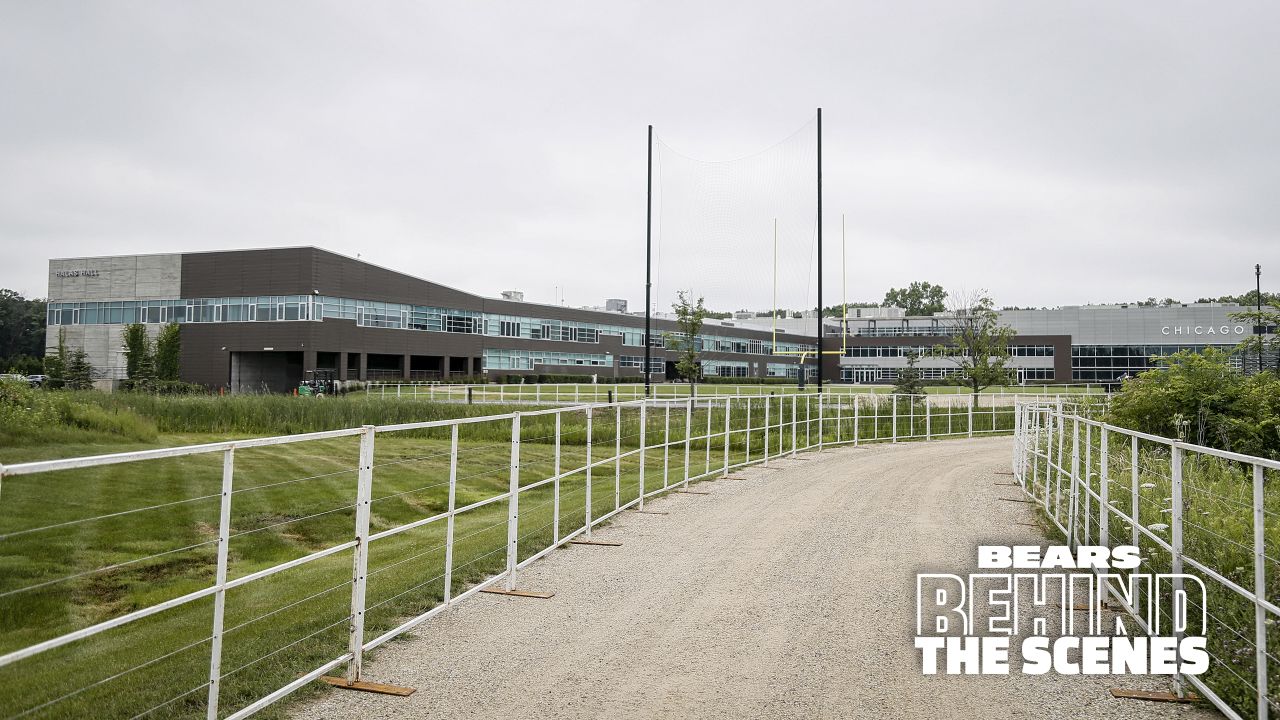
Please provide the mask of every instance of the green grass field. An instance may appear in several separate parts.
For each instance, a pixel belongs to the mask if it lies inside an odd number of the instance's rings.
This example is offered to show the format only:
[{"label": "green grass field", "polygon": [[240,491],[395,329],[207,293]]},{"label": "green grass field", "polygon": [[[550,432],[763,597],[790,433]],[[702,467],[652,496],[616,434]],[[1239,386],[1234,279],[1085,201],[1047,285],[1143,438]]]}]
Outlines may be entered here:
[{"label": "green grass field", "polygon": [[[8,652],[209,586],[214,576],[222,454],[210,454],[4,478],[0,514],[0,653]],[[212,599],[206,598],[0,668],[0,705],[6,717],[131,717],[154,708],[151,717],[203,716],[209,671]],[[228,578],[238,578],[352,539],[358,438],[349,437],[236,451]],[[347,550],[227,592],[220,714],[230,713],[346,651],[350,606],[352,552]],[[294,432],[503,412],[513,408],[354,398],[171,398],[85,395],[106,412],[129,413],[157,426],[154,442],[8,442],[0,445],[3,464],[264,435],[263,426]],[[445,511],[448,503],[449,433],[447,428],[376,435],[371,528],[375,533]],[[438,604],[444,594],[444,521],[375,541],[370,547],[365,641]],[[460,425],[456,503],[460,507],[505,493],[509,482],[511,421],[503,420]],[[453,594],[504,569],[508,504],[503,499],[456,517]],[[562,416],[561,471],[580,470],[561,479],[559,531],[561,537],[582,526],[586,509],[586,425],[582,410]],[[684,406],[677,404],[669,415],[671,448],[659,448],[668,420],[663,411],[648,412],[645,489],[662,487],[685,480]],[[593,518],[639,496],[639,453],[594,467],[591,486]],[[522,488],[555,474],[554,416],[522,416],[520,479]],[[519,557],[527,557],[551,545],[556,529],[551,483],[520,494]],[[615,410],[594,411],[593,461],[612,456],[619,434],[624,453],[639,448],[639,410],[627,408],[618,431]],[[728,449],[731,463],[761,458],[765,439],[762,400],[752,401],[752,432],[736,432]],[[690,475],[697,478],[724,465],[723,435],[689,443]],[[857,431],[866,440],[893,436],[892,400],[878,400],[879,418],[866,418],[870,406],[865,399]],[[797,403],[796,445],[817,444],[816,400]],[[902,438],[927,432],[921,405],[900,400],[897,433]],[[967,410],[960,406],[931,413],[929,431],[966,433]],[[695,407],[690,434],[723,432],[723,406]],[[831,416],[845,415],[822,424],[826,442],[849,441],[855,428],[851,414],[828,406]],[[769,431],[770,454],[792,450],[790,399],[781,408],[787,427]],[[975,431],[1010,428],[1013,415],[1005,411],[975,415]],[[732,427],[746,428],[746,404],[734,403]],[[778,423],[777,400],[771,405],[771,422]],[[816,421],[804,423],[806,405]]]}]

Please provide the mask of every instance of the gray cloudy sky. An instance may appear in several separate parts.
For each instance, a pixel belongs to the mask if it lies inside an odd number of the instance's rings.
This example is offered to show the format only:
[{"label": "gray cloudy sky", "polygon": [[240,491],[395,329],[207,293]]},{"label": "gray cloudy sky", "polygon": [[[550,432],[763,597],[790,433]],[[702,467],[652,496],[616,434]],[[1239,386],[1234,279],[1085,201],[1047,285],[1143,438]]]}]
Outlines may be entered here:
[{"label": "gray cloudy sky", "polygon": [[[701,158],[736,158],[772,144],[805,124],[816,106],[824,107],[826,231],[838,241],[840,213],[848,214],[850,298],[880,298],[887,287],[923,278],[951,288],[988,288],[1000,304],[1051,305],[1172,295],[1184,300],[1250,288],[1255,261],[1280,280],[1280,7],[1274,2],[598,2],[72,2],[3,0],[0,17],[0,285],[43,296],[48,257],[312,244],[483,294],[519,287],[530,300],[551,302],[558,284],[571,305],[596,304],[607,296],[643,297],[644,126],[652,122],[669,145]],[[742,305],[765,306],[768,288],[745,282]],[[831,253],[828,300],[839,297],[838,254]]]}]

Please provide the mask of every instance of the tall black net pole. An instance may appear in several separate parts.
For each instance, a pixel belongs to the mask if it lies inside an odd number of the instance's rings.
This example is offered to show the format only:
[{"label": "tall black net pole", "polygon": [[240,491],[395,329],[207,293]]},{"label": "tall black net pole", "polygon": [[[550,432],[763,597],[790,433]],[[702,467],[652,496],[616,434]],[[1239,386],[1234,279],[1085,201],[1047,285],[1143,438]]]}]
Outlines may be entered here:
[{"label": "tall black net pole", "polygon": [[[822,393],[823,383],[824,346],[823,307],[823,244],[822,201],[822,109],[818,107],[817,112],[817,275],[817,355],[818,371],[817,376],[818,392]],[[805,369],[801,367],[799,372],[804,373]]]},{"label": "tall black net pole", "polygon": [[645,332],[644,337],[645,349],[643,370],[645,386],[645,396],[650,398],[651,388],[651,284],[651,267],[652,263],[651,240],[652,190],[653,125],[648,125],[647,185],[646,232],[646,276],[645,299]]}]

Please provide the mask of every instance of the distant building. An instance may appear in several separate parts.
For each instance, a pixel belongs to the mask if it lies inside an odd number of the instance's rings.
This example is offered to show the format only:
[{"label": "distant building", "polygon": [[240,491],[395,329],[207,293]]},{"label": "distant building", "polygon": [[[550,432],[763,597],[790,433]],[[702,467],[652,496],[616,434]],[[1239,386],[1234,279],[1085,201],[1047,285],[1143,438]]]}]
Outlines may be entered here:
[{"label": "distant building", "polygon": [[605,310],[609,312],[626,313],[628,312],[628,303],[626,299],[606,299],[605,304]]},{"label": "distant building", "polygon": [[[1210,346],[1229,351],[1253,331],[1249,325],[1230,319],[1229,314],[1247,309],[1236,304],[1193,303],[1154,307],[1131,305],[1069,306],[1051,309],[999,311],[1000,321],[1017,332],[1010,345],[1011,363],[1018,381],[1109,383],[1158,366],[1153,358],[1167,356],[1182,350],[1200,351]],[[884,383],[894,381],[912,351],[922,356],[917,365],[926,379],[939,379],[955,372],[956,364],[934,350],[946,342],[955,318],[947,313],[933,316],[849,317],[847,337],[842,342],[838,320],[827,319],[826,348],[845,349],[836,369],[828,360],[826,375],[853,383]]]}]

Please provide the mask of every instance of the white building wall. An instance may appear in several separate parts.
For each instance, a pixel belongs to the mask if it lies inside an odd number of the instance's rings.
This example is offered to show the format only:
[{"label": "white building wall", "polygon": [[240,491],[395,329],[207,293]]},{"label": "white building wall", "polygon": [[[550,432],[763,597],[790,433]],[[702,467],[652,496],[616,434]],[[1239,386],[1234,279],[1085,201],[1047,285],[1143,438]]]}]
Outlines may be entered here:
[{"label": "white building wall", "polygon": [[[181,299],[181,254],[157,254],[110,257],[52,259],[49,265],[49,302],[61,302],[166,299]],[[46,354],[55,353],[59,342],[59,331],[63,332],[64,342],[69,349],[83,347],[90,363],[103,377],[119,379],[124,377],[125,360],[122,347],[124,325],[64,325],[47,327],[46,336]],[[148,333],[153,339],[161,329],[161,324],[146,324]]]}]

